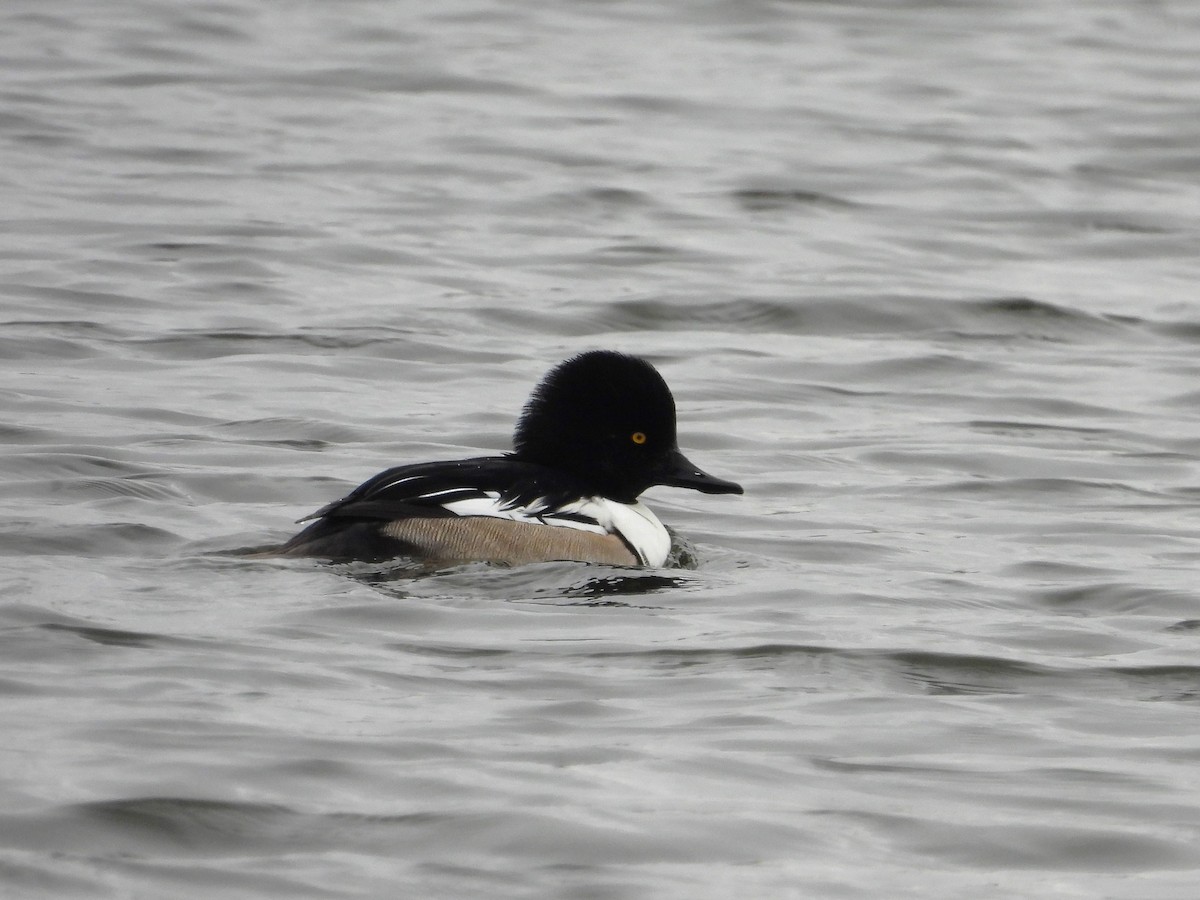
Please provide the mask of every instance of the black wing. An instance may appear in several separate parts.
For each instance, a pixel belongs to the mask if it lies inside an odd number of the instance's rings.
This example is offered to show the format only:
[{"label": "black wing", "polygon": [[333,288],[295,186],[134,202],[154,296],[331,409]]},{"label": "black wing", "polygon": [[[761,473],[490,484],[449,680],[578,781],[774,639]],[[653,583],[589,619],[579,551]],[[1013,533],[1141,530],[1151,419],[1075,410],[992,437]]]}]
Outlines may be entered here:
[{"label": "black wing", "polygon": [[455,501],[489,497],[498,493],[502,502],[514,507],[539,501],[550,510],[583,494],[579,485],[568,476],[540,465],[505,456],[422,463],[395,467],[379,473],[342,498],[332,502],[299,521],[328,518],[350,518],[388,521],[415,516],[434,517],[455,515],[443,505]]}]

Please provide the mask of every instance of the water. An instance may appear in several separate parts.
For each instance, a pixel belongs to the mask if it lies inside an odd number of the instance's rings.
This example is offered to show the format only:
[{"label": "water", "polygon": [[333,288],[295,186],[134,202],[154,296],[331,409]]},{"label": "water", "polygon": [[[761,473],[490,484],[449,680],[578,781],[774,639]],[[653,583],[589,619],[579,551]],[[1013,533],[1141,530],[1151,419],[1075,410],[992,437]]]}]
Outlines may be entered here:
[{"label": "water", "polygon": [[[7,3],[0,12],[3,263],[0,340],[0,893],[5,897],[451,897],[1190,898],[1200,875],[1198,500],[1200,12],[1190,0],[990,3],[307,3]],[[605,346],[651,357],[677,392],[683,449],[704,467],[747,486],[741,499],[655,489],[646,500],[697,549],[699,569],[640,572],[559,564],[504,571],[471,566],[414,581],[374,568],[240,560],[226,551],[288,536],[294,520],[389,464],[502,450],[530,385],[563,356]]]}]

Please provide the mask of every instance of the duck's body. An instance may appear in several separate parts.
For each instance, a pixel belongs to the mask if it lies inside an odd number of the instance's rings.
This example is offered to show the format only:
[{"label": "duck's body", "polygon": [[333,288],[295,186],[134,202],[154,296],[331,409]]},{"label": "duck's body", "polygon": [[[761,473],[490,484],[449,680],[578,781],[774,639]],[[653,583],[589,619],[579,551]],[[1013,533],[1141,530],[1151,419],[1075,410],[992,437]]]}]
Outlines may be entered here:
[{"label": "duck's body", "polygon": [[641,503],[625,504],[595,496],[585,496],[574,480],[548,468],[507,457],[480,458],[399,466],[379,474],[345,497],[309,516],[317,520],[284,547],[286,555],[378,560],[402,556],[444,562],[486,560],[514,564],[564,559],[631,565],[662,565],[670,548],[670,537],[655,515]]},{"label": "duck's body", "polygon": [[742,493],[739,485],[711,477],[690,463],[676,447],[674,401],[660,374],[646,361],[604,350],[573,357],[550,372],[536,389],[517,425],[513,454],[407,465],[386,470],[307,518],[316,520],[279,549],[282,555],[380,561],[404,556],[434,564],[482,561],[515,564],[555,560],[658,566],[666,562],[672,540],[664,525],[636,497],[652,484],[686,487],[708,493]]}]

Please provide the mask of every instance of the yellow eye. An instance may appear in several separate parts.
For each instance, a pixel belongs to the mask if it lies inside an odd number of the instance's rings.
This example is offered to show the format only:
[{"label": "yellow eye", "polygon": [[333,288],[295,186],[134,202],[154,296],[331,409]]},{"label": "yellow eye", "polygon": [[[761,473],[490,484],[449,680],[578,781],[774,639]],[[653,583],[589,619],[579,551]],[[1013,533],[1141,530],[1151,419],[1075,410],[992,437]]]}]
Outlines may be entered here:
[{"label": "yellow eye", "polygon": [[645,432],[637,431],[632,434],[631,437],[632,442],[638,445],[646,444],[647,438]]}]

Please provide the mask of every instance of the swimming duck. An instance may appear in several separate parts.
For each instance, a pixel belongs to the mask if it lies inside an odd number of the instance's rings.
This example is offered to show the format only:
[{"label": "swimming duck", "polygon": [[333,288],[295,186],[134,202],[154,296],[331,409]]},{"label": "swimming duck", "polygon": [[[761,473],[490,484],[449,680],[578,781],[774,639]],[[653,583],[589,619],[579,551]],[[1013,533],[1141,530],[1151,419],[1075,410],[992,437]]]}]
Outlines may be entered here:
[{"label": "swimming duck", "polygon": [[668,558],[672,537],[653,512],[637,498],[654,485],[686,488],[709,494],[743,494],[741,485],[709,475],[687,459],[677,446],[675,402],[666,382],[649,361],[603,349],[575,356],[554,367],[535,388],[516,424],[512,452],[503,455],[404,465],[388,469],[300,521],[315,520],[278,549],[282,556],[374,561],[405,557],[437,565],[476,561],[515,565],[542,561],[563,560],[631,566],[662,566]]}]

